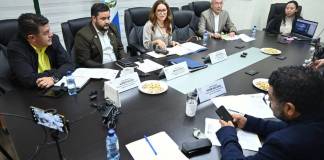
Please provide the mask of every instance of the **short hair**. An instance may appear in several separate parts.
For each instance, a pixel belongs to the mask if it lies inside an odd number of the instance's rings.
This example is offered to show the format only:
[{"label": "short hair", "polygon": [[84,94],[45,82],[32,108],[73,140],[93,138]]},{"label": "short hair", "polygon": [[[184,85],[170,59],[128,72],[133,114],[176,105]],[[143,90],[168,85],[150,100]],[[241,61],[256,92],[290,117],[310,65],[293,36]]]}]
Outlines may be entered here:
[{"label": "short hair", "polygon": [[45,17],[41,15],[37,15],[33,13],[23,13],[25,14],[21,14],[18,19],[18,24],[19,34],[25,38],[27,38],[28,35],[33,34],[38,34],[39,32],[39,27],[48,24],[49,20]]},{"label": "short hair", "polygon": [[273,88],[273,93],[275,98],[280,102],[290,102],[294,104],[296,108],[296,110],[302,114],[314,113],[315,112],[324,111],[323,108],[324,83],[324,80],[320,72],[314,70],[308,67],[298,66],[287,66],[278,69],[271,74],[269,79],[269,83]]},{"label": "short hair", "polygon": [[96,3],[92,5],[91,10],[91,16],[98,16],[99,12],[105,12],[110,11],[108,6],[106,4],[102,3]]}]

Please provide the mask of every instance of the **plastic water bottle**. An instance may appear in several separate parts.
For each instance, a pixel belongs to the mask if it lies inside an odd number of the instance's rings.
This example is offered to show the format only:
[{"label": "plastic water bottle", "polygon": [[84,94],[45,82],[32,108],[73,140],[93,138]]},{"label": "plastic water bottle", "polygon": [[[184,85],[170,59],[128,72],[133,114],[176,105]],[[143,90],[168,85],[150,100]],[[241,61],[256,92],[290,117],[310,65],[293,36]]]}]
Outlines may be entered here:
[{"label": "plastic water bottle", "polygon": [[107,156],[107,160],[118,160],[120,159],[119,146],[118,139],[114,129],[109,129],[108,132],[108,134],[106,138],[106,142]]},{"label": "plastic water bottle", "polygon": [[251,37],[255,38],[256,36],[256,30],[257,32],[256,26],[253,26],[251,33]]},{"label": "plastic water bottle", "polygon": [[208,33],[206,30],[203,35],[203,46],[207,46],[208,38]]},{"label": "plastic water bottle", "polygon": [[67,81],[68,94],[71,95],[75,95],[77,94],[77,90],[75,82],[74,76],[73,76],[71,71],[67,71],[66,81]]}]

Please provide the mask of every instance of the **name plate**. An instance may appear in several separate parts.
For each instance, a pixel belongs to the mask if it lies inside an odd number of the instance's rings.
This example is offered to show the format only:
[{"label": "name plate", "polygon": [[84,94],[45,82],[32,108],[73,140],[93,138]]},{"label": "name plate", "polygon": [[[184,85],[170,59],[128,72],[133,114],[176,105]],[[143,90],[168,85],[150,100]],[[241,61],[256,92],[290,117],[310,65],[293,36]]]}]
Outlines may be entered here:
[{"label": "name plate", "polygon": [[134,73],[129,74],[115,79],[104,83],[107,83],[107,85],[111,85],[113,88],[117,89],[119,93],[123,92],[125,91],[139,86],[140,82],[140,80],[138,75],[135,71]]},{"label": "name plate", "polygon": [[175,79],[176,78],[184,75],[189,73],[189,70],[186,62],[182,62],[182,63],[175,64],[171,66],[163,68],[163,70],[165,74],[167,80]]},{"label": "name plate", "polygon": [[226,90],[225,85],[223,79],[219,79],[205,86],[198,88],[197,89],[198,97],[200,101],[200,102],[204,102],[210,99],[215,97],[226,93]]},{"label": "name plate", "polygon": [[120,94],[119,93],[117,89],[115,88],[110,84],[109,85],[109,81],[106,81],[104,84],[104,95],[105,99],[110,99],[115,106],[120,108],[121,106]]},{"label": "name plate", "polygon": [[227,59],[227,55],[225,49],[223,49],[218,51],[217,51],[209,54],[210,60],[211,60],[211,64],[213,64],[223,61]]}]

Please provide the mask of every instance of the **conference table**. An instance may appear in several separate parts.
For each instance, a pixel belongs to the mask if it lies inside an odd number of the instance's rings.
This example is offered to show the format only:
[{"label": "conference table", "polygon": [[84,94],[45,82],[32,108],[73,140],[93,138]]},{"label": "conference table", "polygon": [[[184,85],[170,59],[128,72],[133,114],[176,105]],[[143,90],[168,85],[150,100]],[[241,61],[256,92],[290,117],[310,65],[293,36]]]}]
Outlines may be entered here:
[{"label": "conference table", "polygon": [[[75,96],[68,96],[67,94],[57,99],[39,96],[39,90],[19,89],[9,92],[0,98],[0,112],[24,116],[27,118],[21,118],[10,116],[5,117],[6,124],[13,141],[19,157],[23,160],[30,158],[39,144],[43,144],[45,139],[48,142],[52,141],[48,134],[45,134],[44,129],[31,120],[32,115],[29,107],[34,106],[45,109],[55,108],[57,112],[64,115],[70,122],[70,131],[68,136],[63,135],[59,136],[63,139],[60,143],[64,156],[69,160],[99,160],[106,159],[106,152],[105,139],[107,134],[107,130],[102,124],[100,115],[94,108],[90,106],[89,93],[92,91],[98,91],[97,101],[103,100],[103,80],[92,80]],[[164,131],[176,142],[178,146],[185,142],[195,141],[195,139],[192,135],[193,128],[198,128],[204,131],[206,117],[213,118],[218,118],[215,112],[215,107],[211,101],[204,102],[198,106],[198,110],[195,117],[191,118],[185,115],[185,107],[186,95],[181,93],[170,86],[166,93],[158,95],[149,95],[141,93],[136,87],[120,94],[122,103],[121,112],[118,118],[117,126],[116,130],[119,140],[121,160],[129,160],[133,159],[124,145],[142,138],[144,134],[149,135]],[[268,78],[271,72],[282,66],[293,65],[301,65],[309,55],[310,43],[303,41],[295,41],[289,44],[282,44],[277,42],[277,36],[273,35],[269,35],[262,31],[258,31],[256,35],[256,40],[251,42],[245,43],[240,40],[230,41],[209,39],[208,44],[208,50],[196,54],[186,55],[191,58],[202,61],[201,57],[205,56],[212,52],[226,48],[227,55],[230,55],[252,47],[260,48],[267,47],[271,47],[276,48],[282,51],[282,55],[288,58],[284,60],[277,60],[274,55],[246,67],[231,74],[223,78],[226,87],[227,95],[249,94],[262,92],[251,85],[254,78]],[[34,159],[45,160],[55,160],[59,159],[55,144],[51,142],[52,143],[42,146]],[[204,159],[220,159],[219,147],[213,146],[210,153],[205,154],[191,158],[195,160]],[[158,78],[156,73],[149,76],[140,77],[141,81]],[[252,77],[244,73],[252,69],[260,72]],[[245,44],[245,48],[239,49],[234,46]],[[115,64],[107,64],[106,67],[116,68]],[[249,34],[249,31],[244,30],[239,32]],[[244,151],[245,154],[252,154],[254,152]]]}]

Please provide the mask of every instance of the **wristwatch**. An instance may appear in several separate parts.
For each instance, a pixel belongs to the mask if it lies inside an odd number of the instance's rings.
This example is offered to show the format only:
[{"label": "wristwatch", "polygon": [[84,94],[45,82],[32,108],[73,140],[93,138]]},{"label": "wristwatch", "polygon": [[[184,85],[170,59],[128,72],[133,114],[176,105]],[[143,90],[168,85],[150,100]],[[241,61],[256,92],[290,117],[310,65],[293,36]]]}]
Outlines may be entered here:
[{"label": "wristwatch", "polygon": [[60,79],[54,76],[52,76],[52,78],[55,84],[56,83],[60,80]]}]

